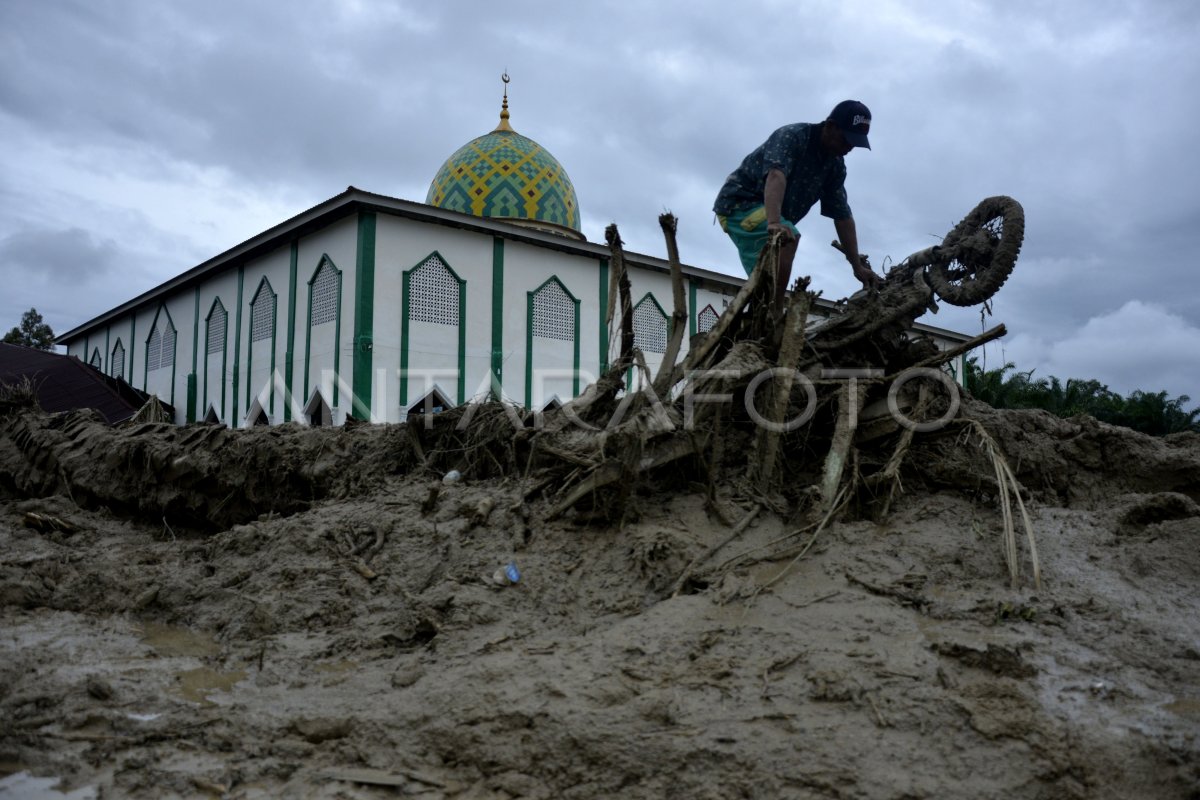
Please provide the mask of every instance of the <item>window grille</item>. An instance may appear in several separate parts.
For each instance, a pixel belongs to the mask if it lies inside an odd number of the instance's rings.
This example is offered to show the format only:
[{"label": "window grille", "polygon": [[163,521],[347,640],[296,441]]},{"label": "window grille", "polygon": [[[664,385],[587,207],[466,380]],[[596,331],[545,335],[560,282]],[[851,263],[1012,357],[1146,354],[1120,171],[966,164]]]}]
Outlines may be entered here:
[{"label": "window grille", "polygon": [[207,333],[207,344],[206,353],[211,354],[224,352],[226,344],[228,313],[218,299],[209,317]]},{"label": "window grille", "polygon": [[158,369],[160,366],[163,342],[161,333],[156,325],[149,339],[147,349],[147,369],[151,371]]},{"label": "window grille", "polygon": [[664,353],[666,349],[667,335],[667,318],[653,301],[647,297],[634,309],[633,319],[634,337],[634,345],[644,352]]},{"label": "window grille", "polygon": [[251,324],[251,343],[271,338],[274,333],[274,326],[275,294],[265,282],[252,303]]},{"label": "window grille", "polygon": [[176,332],[168,319],[166,330],[161,329],[157,322],[148,342],[147,351],[147,368],[150,372],[163,367],[173,366],[176,336]]},{"label": "window grille", "polygon": [[168,319],[167,328],[162,332],[160,367],[169,367],[174,366],[174,362],[176,339],[176,331]]},{"label": "window grille", "polygon": [[336,320],[337,311],[337,271],[328,261],[324,261],[313,282],[312,288],[310,312],[311,316],[311,325],[315,326]]},{"label": "window grille", "polygon": [[409,275],[409,319],[415,321],[436,323],[455,326],[459,324],[459,282],[446,265],[437,255],[432,255]]},{"label": "window grille", "polygon": [[124,377],[124,366],[125,350],[122,343],[118,341],[114,348],[112,356],[112,376],[117,377]]},{"label": "window grille", "polygon": [[552,280],[536,292],[533,297],[532,320],[533,336],[568,341],[575,341],[575,304],[558,281]]},{"label": "window grille", "polygon": [[89,365],[97,369],[102,369],[102,359],[98,348],[93,350],[93,354],[89,362]]},{"label": "window grille", "polygon": [[718,314],[710,303],[699,314],[697,320],[697,331],[703,333],[713,330],[718,320]]}]

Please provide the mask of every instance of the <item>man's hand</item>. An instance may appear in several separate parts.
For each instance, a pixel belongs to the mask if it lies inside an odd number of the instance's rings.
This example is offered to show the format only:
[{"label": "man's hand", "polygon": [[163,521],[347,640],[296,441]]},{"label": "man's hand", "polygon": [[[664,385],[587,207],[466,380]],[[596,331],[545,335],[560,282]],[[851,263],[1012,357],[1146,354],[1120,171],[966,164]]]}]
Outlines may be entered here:
[{"label": "man's hand", "polygon": [[782,243],[788,243],[796,240],[796,235],[791,228],[785,225],[781,222],[769,222],[767,226],[767,231],[769,239],[777,232],[783,233]]},{"label": "man's hand", "polygon": [[858,265],[853,267],[853,274],[863,285],[864,289],[873,292],[878,291],[881,283],[881,278],[871,270],[865,256],[860,256]]}]

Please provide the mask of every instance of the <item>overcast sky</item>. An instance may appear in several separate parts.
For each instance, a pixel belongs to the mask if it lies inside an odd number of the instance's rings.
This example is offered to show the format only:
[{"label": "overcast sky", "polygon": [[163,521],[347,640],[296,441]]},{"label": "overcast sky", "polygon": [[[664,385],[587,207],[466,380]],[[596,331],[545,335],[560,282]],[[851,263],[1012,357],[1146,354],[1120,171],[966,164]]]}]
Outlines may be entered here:
[{"label": "overcast sky", "polygon": [[[506,68],[513,127],[557,156],[577,188],[586,238],[602,243],[604,226],[617,221],[629,251],[665,255],[656,215],[667,209],[679,216],[681,258],[696,266],[741,275],[734,248],[712,221],[711,203],[726,175],[779,124],[821,120],[839,99],[859,98],[873,110],[872,149],[849,154],[847,188],[863,247],[877,266],[935,242],[983,197],[1007,193],[1023,203],[1028,222],[1022,257],[984,322],[978,309],[947,309],[923,321],[969,333],[1004,321],[1010,334],[986,353],[989,368],[1010,360],[1039,376],[1096,378],[1123,394],[1135,389],[1190,395],[1200,406],[1200,156],[1195,145],[1200,107],[1200,4],[1191,0],[1013,0],[951,3],[919,0],[534,2],[244,1],[3,0],[0,10],[0,324],[6,330],[32,305],[61,333],[350,186],[420,202],[442,162],[461,145],[495,127]],[[814,210],[802,223],[797,269],[833,300],[857,288],[845,263],[829,246],[834,226]]]}]

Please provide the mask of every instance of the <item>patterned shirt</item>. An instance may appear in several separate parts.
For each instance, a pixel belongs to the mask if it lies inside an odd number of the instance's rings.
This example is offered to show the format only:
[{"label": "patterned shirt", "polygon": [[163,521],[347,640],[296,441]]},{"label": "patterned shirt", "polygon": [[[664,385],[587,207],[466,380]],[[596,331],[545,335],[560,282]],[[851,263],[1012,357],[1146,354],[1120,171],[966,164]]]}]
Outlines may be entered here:
[{"label": "patterned shirt", "polygon": [[796,123],[780,127],[759,147],[746,157],[738,168],[730,174],[717,196],[713,209],[717,214],[726,215],[745,208],[763,204],[766,175],[772,169],[780,169],[786,177],[786,187],[781,210],[783,219],[796,222],[803,218],[817,201],[821,202],[821,215],[837,220],[852,217],[844,186],[846,171],[844,159],[827,153],[820,145],[821,123]]}]

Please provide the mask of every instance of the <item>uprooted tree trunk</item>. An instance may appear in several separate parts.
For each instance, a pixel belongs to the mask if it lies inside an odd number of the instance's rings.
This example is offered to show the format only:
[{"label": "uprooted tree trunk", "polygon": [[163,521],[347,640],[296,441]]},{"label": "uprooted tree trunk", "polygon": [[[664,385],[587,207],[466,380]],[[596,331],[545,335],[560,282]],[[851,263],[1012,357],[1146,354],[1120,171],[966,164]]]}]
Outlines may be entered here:
[{"label": "uprooted tree trunk", "polygon": [[[674,216],[662,215],[674,301],[666,349],[654,376],[650,375],[634,334],[630,285],[621,239],[614,224],[605,231],[613,266],[607,324],[620,330],[618,351],[609,369],[580,395],[530,429],[496,429],[487,441],[511,460],[530,481],[529,498],[540,493],[549,499],[548,519],[574,513],[579,519],[623,520],[638,486],[673,481],[711,487],[720,481],[751,502],[752,514],[766,506],[782,513],[828,520],[852,507],[885,516],[900,488],[901,469],[913,437],[924,430],[939,436],[925,420],[934,419],[943,429],[955,416],[958,396],[939,384],[942,366],[963,352],[1004,333],[1003,325],[952,350],[940,351],[931,341],[910,335],[911,324],[933,301],[920,275],[885,284],[878,294],[859,293],[829,320],[812,318],[817,294],[809,291],[808,278],[797,279],[778,313],[773,296],[781,243],[777,237],[764,248],[753,271],[711,330],[693,336],[685,355],[679,359],[687,317]],[[445,435],[440,451],[463,453],[465,439],[448,433],[450,418],[436,420]]]}]

